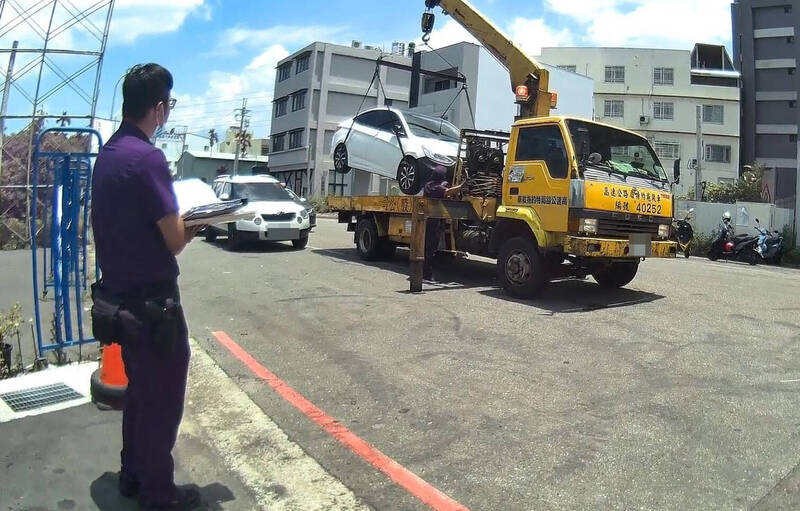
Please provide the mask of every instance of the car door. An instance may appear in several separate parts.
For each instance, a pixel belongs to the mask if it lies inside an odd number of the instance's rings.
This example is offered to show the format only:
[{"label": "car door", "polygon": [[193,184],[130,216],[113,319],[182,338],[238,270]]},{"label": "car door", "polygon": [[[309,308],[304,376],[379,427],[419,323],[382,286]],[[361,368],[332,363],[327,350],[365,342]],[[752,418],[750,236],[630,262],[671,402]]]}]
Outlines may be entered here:
[{"label": "car door", "polygon": [[359,115],[355,119],[346,142],[346,146],[348,150],[348,162],[351,167],[363,170],[371,170],[371,160],[369,156],[369,149],[377,132],[377,121],[376,117],[377,111],[369,111]]},{"label": "car door", "polygon": [[373,168],[380,175],[391,178],[395,178],[399,164],[403,157],[403,153],[401,149],[402,140],[398,140],[397,131],[396,127],[400,127],[400,135],[403,135],[402,129],[402,124],[397,114],[389,110],[384,110],[377,113],[381,114],[377,117],[377,132],[374,137],[370,149],[369,153],[373,159]]}]

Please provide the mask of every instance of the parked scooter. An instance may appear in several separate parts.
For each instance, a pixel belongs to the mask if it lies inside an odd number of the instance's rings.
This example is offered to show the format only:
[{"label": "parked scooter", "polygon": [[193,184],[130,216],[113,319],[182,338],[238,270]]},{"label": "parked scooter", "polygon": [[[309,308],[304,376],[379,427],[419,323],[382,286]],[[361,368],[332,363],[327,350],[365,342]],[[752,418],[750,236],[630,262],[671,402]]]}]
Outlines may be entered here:
[{"label": "parked scooter", "polygon": [[756,245],[755,250],[764,262],[773,263],[780,266],[783,249],[783,238],[780,232],[776,230],[772,232],[760,226],[760,221],[756,218],[756,224],[755,228],[759,233],[758,239]]},{"label": "parked scooter", "polygon": [[688,221],[695,208],[690,208],[683,219],[673,219],[671,239],[678,243],[680,250],[682,250],[686,258],[690,257],[690,244],[693,239],[693,229]]},{"label": "parked scooter", "polygon": [[751,265],[757,265],[759,256],[755,249],[758,237],[745,234],[733,236],[734,229],[731,223],[731,216],[729,212],[725,212],[717,234],[711,244],[708,254],[708,258],[713,261],[718,259],[737,260],[746,262]]}]

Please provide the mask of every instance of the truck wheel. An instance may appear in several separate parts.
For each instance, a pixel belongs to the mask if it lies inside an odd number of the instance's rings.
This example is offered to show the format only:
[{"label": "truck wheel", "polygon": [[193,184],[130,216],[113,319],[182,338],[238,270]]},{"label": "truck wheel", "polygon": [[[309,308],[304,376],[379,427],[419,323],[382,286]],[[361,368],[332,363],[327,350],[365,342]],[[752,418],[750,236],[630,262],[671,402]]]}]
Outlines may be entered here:
[{"label": "truck wheel", "polygon": [[406,157],[399,163],[397,174],[397,180],[401,191],[407,195],[414,195],[418,194],[424,185],[422,176],[415,160],[411,157]]},{"label": "truck wheel", "polygon": [[394,258],[396,251],[397,247],[396,243],[387,238],[380,238],[379,241],[378,251],[378,255],[381,260],[390,260]]},{"label": "truck wheel", "polygon": [[205,230],[205,240],[208,242],[213,242],[217,239],[217,234],[213,227],[214,226],[208,225]]},{"label": "truck wheel", "polygon": [[362,260],[371,261],[376,260],[380,258],[380,252],[379,248],[380,240],[377,232],[377,228],[374,222],[371,218],[363,218],[357,223],[355,237],[356,245],[359,256]]},{"label": "truck wheel", "polygon": [[344,174],[348,173],[352,169],[349,167],[348,154],[346,145],[342,143],[337,146],[335,150],[333,155],[334,165],[334,169],[338,172]]},{"label": "truck wheel", "polygon": [[631,263],[613,263],[600,270],[594,271],[592,275],[599,285],[604,288],[620,288],[631,282],[635,277],[638,270],[639,262]]},{"label": "truck wheel", "polygon": [[497,262],[498,278],[503,288],[509,295],[519,298],[532,298],[541,294],[548,282],[542,257],[535,242],[527,238],[521,237],[516,237],[508,240],[501,246]]}]

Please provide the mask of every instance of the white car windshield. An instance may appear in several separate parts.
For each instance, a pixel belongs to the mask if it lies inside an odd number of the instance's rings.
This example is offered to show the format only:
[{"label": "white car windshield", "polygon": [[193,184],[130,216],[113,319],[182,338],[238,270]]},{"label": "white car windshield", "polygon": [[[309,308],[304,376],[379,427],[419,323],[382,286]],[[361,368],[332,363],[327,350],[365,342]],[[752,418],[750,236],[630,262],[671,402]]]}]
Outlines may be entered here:
[{"label": "white car windshield", "polygon": [[251,201],[292,201],[291,197],[281,185],[276,183],[234,183],[232,189],[232,198],[245,198]]},{"label": "white car windshield", "polygon": [[451,123],[443,119],[405,112],[404,115],[406,121],[413,134],[420,137],[433,138],[449,142],[459,142],[460,131]]}]

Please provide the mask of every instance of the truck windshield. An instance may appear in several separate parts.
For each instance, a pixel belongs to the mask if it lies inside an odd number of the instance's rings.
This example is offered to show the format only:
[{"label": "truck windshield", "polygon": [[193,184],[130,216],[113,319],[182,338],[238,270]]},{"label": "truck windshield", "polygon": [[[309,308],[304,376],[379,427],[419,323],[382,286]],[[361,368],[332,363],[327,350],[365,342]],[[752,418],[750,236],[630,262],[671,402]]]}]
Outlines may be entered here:
[{"label": "truck windshield", "polygon": [[[666,182],[667,176],[657,156],[644,138],[624,131],[613,128],[576,120],[567,120],[568,127],[576,153],[579,158],[585,158],[594,153],[598,153],[602,158],[597,165],[618,173],[627,175],[642,176]],[[582,150],[581,146],[584,141],[588,141],[588,151]]]},{"label": "truck windshield", "polygon": [[458,142],[460,135],[459,129],[446,120],[439,118],[404,112],[405,119],[412,133],[417,136],[437,139],[450,142]]},{"label": "truck windshield", "polygon": [[232,198],[240,199],[245,198],[251,201],[292,201],[291,197],[281,185],[276,183],[234,183],[232,190]]}]

